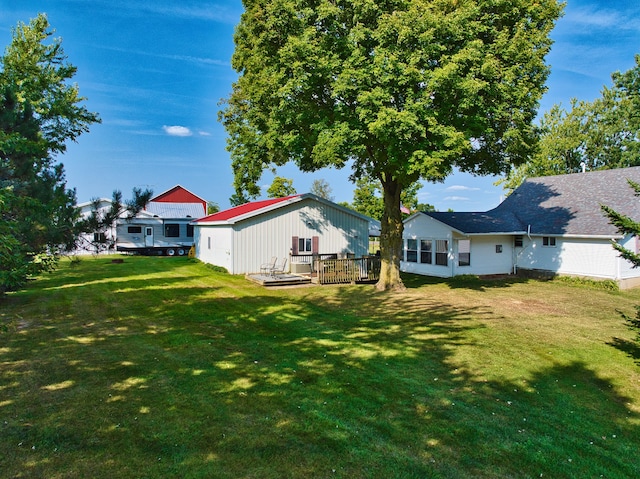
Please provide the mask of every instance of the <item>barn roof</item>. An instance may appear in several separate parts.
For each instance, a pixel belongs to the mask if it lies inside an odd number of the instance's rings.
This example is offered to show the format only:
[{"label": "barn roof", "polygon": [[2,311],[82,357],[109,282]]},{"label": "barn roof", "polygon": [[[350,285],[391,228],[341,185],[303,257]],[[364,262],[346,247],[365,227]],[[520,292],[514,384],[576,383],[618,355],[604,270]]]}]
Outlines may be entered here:
[{"label": "barn roof", "polygon": [[199,202],[206,205],[206,200],[196,195],[180,185],[176,185],[168,190],[153,197],[150,201],[153,202],[161,202],[184,203],[195,203]]},{"label": "barn roof", "polygon": [[635,219],[640,219],[640,200],[635,195],[627,180],[640,183],[640,167],[608,170],[527,179],[499,206],[486,212],[448,213],[427,212],[423,213],[465,234],[514,233],[528,232],[539,235],[598,236],[618,236],[616,229],[602,212],[601,205],[611,206],[617,212]]},{"label": "barn roof", "polygon": [[202,203],[179,203],[159,202],[151,201],[146,206],[145,211],[152,215],[164,218],[176,219],[185,218],[200,218],[206,213]]}]

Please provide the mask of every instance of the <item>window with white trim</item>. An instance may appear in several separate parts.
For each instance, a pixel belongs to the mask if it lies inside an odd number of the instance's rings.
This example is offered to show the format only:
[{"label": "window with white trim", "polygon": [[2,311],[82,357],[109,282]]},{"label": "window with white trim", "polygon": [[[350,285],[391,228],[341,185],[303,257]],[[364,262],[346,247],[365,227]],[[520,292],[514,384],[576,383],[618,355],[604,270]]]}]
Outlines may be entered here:
[{"label": "window with white trim", "polygon": [[406,242],[405,260],[408,262],[414,262],[414,263],[418,261],[418,253],[417,249],[418,239],[407,239]]},{"label": "window with white trim", "polygon": [[554,237],[548,237],[548,236],[542,238],[542,245],[545,247],[556,247],[556,238]]},{"label": "window with white trim", "polygon": [[465,239],[463,240],[458,240],[458,266],[470,266],[470,239]]},{"label": "window with white trim", "polygon": [[432,255],[433,257],[433,244],[432,240],[428,239],[420,239],[420,263],[427,264],[432,264],[433,260]]},{"label": "window with white trim", "polygon": [[310,238],[304,238],[300,237],[302,238],[298,238],[298,252],[301,253],[307,252],[310,253],[312,252],[312,239]]},{"label": "window with white trim", "polygon": [[436,249],[435,254],[435,265],[448,266],[448,240],[435,240]]}]

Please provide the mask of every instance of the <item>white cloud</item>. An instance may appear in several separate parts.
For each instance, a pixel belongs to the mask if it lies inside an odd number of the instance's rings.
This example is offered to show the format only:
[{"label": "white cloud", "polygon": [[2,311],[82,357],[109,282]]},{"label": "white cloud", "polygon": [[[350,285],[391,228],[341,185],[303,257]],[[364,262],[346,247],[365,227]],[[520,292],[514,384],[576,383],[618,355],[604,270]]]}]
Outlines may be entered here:
[{"label": "white cloud", "polygon": [[166,126],[166,125],[162,127],[166,134],[173,136],[185,137],[193,135],[192,131],[188,128],[183,126],[173,125],[175,126]]},{"label": "white cloud", "polygon": [[[240,18],[242,11],[237,8],[233,8],[214,2],[204,2],[200,0],[191,3],[187,2],[169,2],[166,5],[156,0],[147,1],[139,0],[135,2],[127,1],[105,0],[93,0],[93,5],[97,5],[118,11],[124,16],[151,14],[157,15],[201,20],[233,25],[237,24]],[[70,0],[79,3],[86,3],[86,0]]]},{"label": "white cloud", "polygon": [[203,136],[211,136],[211,133],[203,130],[199,130],[198,133],[198,135]]},{"label": "white cloud", "polygon": [[469,199],[468,197],[456,196],[448,196],[450,197],[445,197],[444,200],[449,201],[469,201]]},{"label": "white cloud", "polygon": [[587,6],[580,8],[573,8],[567,12],[567,21],[582,27],[592,28],[613,29],[611,28],[622,29],[627,29],[636,30],[638,27],[638,23],[624,14],[624,12],[603,8],[598,8],[594,6]]},{"label": "white cloud", "polygon": [[453,185],[448,187],[444,190],[449,191],[476,191],[480,190],[480,188],[464,186],[465,185]]}]

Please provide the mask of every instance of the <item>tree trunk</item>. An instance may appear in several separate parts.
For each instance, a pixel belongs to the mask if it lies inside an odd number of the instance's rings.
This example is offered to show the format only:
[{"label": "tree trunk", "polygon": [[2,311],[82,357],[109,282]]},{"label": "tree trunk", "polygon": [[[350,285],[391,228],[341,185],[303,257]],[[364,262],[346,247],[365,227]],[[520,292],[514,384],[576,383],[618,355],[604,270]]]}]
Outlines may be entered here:
[{"label": "tree trunk", "polygon": [[375,287],[379,290],[388,290],[403,291],[405,288],[400,276],[400,261],[402,257],[402,240],[403,226],[400,208],[400,197],[402,189],[396,180],[387,180],[382,182],[384,206],[384,210],[381,225],[381,235],[380,239],[381,255],[381,265],[380,278]]}]

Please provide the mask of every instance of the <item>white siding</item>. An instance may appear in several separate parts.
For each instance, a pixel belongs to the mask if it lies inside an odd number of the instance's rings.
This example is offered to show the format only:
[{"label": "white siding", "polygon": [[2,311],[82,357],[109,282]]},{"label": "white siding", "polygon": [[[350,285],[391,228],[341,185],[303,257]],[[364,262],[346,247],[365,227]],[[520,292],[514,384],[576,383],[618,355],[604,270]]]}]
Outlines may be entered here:
[{"label": "white siding", "polygon": [[[492,235],[488,236],[470,236],[471,245],[470,266],[458,266],[456,259],[454,271],[455,275],[468,274],[478,275],[509,274],[513,273],[514,238],[510,235]],[[457,250],[455,256],[457,259]],[[497,251],[501,248],[501,252]]]},{"label": "white siding", "polygon": [[607,239],[555,237],[556,246],[543,246],[543,237],[535,236],[531,240],[525,239],[525,248],[518,259],[518,268],[549,271],[558,274],[585,276],[607,279],[617,279],[617,254]]},{"label": "white siding", "polygon": [[[401,261],[401,271],[438,277],[449,277],[466,274],[479,275],[502,274],[509,274],[513,272],[514,244],[514,236],[508,235],[464,236],[453,231],[446,225],[426,215],[417,215],[405,224],[403,236],[406,246],[406,239],[431,240],[445,239],[449,241],[448,266],[436,265],[433,258],[431,264],[422,264],[419,252],[417,262]],[[470,266],[458,266],[458,240],[470,240]],[[501,252],[496,249],[499,244]]]},{"label": "white siding", "polygon": [[[401,271],[440,277],[448,277],[464,274],[484,275],[495,274],[509,274],[519,270],[536,270],[552,272],[557,274],[590,277],[600,279],[629,280],[629,284],[640,284],[640,268],[633,268],[631,263],[621,258],[607,238],[587,238],[553,237],[555,245],[544,246],[542,236],[523,237],[523,247],[514,247],[515,235],[476,235],[464,236],[452,230],[446,225],[426,215],[417,215],[405,223],[403,238],[406,249],[406,239],[416,239],[418,243],[417,262],[401,261]],[[446,267],[436,265],[434,260],[429,264],[421,264],[419,245],[421,239],[445,239],[449,241],[449,263]],[[460,239],[470,239],[470,266],[458,266],[458,243]],[[628,237],[619,242],[626,248],[636,252],[640,251],[640,244],[636,237]],[[501,254],[495,248],[501,246]]]},{"label": "white siding", "polygon": [[[420,252],[418,252],[418,262],[401,261],[401,271],[437,277],[450,277],[454,275],[454,266],[453,235],[451,229],[442,223],[426,215],[418,215],[404,225],[403,240],[403,247],[406,246],[406,239],[414,239],[418,241],[418,248],[421,239],[433,240],[432,250],[432,264],[427,264],[420,263]],[[435,251],[436,249],[435,240],[448,240],[448,262],[447,266],[439,265],[435,265]],[[471,260],[473,263],[473,244],[472,246]]]},{"label": "white siding", "polygon": [[[636,278],[640,278],[640,268],[634,268],[632,263],[620,257],[617,258],[618,268],[618,277],[622,279]],[[633,236],[627,236],[625,239],[620,241],[620,244],[627,249],[636,253],[636,254],[640,253],[640,238]]]},{"label": "white siding", "polygon": [[232,274],[232,239],[233,231],[231,226],[195,226],[194,236],[196,247],[196,257],[203,262],[226,268]]}]

